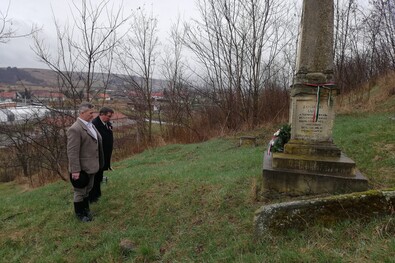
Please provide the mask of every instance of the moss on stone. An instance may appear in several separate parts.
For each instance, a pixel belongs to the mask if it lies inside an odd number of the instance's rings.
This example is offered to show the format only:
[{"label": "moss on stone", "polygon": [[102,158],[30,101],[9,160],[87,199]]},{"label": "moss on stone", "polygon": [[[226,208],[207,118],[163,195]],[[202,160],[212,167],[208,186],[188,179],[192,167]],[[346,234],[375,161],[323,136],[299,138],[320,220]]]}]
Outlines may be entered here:
[{"label": "moss on stone", "polygon": [[395,188],[386,190],[372,190],[364,192],[333,196],[308,200],[288,202],[265,206],[258,210],[255,215],[256,233],[259,236],[266,234],[267,232],[276,233],[289,229],[303,229],[311,225],[317,224],[322,225],[329,225],[344,220],[351,220],[355,219],[362,220],[369,220],[375,216],[386,215],[393,213],[395,202]]}]

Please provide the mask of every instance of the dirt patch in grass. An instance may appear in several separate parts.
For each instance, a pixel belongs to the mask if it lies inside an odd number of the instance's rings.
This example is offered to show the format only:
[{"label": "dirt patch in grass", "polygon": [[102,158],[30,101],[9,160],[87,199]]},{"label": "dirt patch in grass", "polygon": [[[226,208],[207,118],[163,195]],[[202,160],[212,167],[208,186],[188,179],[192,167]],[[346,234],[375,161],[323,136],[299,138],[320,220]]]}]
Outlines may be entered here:
[{"label": "dirt patch in grass", "polygon": [[395,153],[395,144],[386,144],[385,146],[384,144],[383,150],[390,153]]}]

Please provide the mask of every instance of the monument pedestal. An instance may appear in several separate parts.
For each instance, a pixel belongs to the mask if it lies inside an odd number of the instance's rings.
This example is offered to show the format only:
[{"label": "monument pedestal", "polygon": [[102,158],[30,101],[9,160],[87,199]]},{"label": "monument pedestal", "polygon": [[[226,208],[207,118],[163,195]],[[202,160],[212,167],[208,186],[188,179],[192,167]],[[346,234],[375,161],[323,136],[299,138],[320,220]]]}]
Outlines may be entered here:
[{"label": "monument pedestal", "polygon": [[269,156],[266,152],[264,159],[263,176],[264,187],[268,195],[269,193],[285,193],[289,195],[326,194],[326,193],[335,194],[364,191],[368,189],[368,181],[357,169],[354,161],[346,156],[336,145],[328,142],[314,142],[302,140],[290,140],[285,146],[284,153],[273,153]]},{"label": "monument pedestal", "polygon": [[322,194],[336,194],[363,191],[368,190],[368,182],[357,169],[354,161],[346,156],[332,141],[332,130],[335,117],[334,106],[337,91],[332,84],[310,84],[318,82],[328,82],[330,75],[316,73],[312,79],[306,79],[306,75],[297,76],[297,82],[293,87],[291,94],[290,120],[292,129],[290,141],[284,147],[284,153],[266,154],[264,159],[263,178],[264,188],[267,193],[276,192],[291,195]]},{"label": "monument pedestal", "polygon": [[[265,190],[265,194],[270,195],[274,193],[283,193],[292,196],[315,194],[324,194],[328,193],[333,194],[356,192],[364,191],[368,189],[368,181],[356,168],[354,162],[343,154],[339,157],[327,157],[323,158],[300,155],[294,155],[280,154],[276,153],[269,155],[265,152],[263,171],[263,185]],[[295,169],[294,166],[305,169]],[[343,169],[346,173],[340,173]],[[316,167],[316,172],[312,168]]]},{"label": "monument pedestal", "polygon": [[264,159],[263,178],[264,189],[267,193],[276,192],[291,195],[324,194],[326,193],[335,194],[364,191],[368,189],[368,182],[357,169],[354,161],[341,152],[339,148],[332,143],[332,129],[335,116],[334,109],[334,100],[337,93],[336,90],[326,89],[321,90],[317,96],[317,88],[313,88],[299,84],[293,91],[290,113],[291,125],[291,140],[284,147],[284,153],[273,153],[269,155],[266,154]]},{"label": "monument pedestal", "polygon": [[[337,194],[364,191],[368,189],[368,180],[357,170],[355,162],[342,153],[340,149],[332,143],[332,129],[335,116],[334,111],[334,98],[336,93],[327,89],[322,91],[319,97],[311,91],[311,87],[307,87],[305,91],[293,94],[290,113],[291,125],[291,140],[284,147],[284,153],[279,153],[265,154],[263,172],[263,185],[267,194],[274,193],[284,193],[290,195],[325,194]],[[317,114],[316,118],[313,117]]]},{"label": "monument pedestal", "polygon": [[272,160],[272,168],[278,168],[291,169],[315,172],[321,174],[325,174],[344,177],[354,177],[355,175],[356,166],[355,162],[346,156],[332,143],[313,143],[308,141],[296,140],[292,140],[285,145],[284,153],[273,153]]}]

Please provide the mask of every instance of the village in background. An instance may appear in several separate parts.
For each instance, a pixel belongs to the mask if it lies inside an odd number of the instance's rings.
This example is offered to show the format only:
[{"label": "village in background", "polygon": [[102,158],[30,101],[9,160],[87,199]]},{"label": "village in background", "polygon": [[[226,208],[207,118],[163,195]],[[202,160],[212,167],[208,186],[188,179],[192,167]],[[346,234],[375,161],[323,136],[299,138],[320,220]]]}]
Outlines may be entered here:
[{"label": "village in background", "polygon": [[[51,111],[65,112],[75,117],[74,108],[66,102],[71,99],[65,95],[57,85],[56,80],[56,74],[50,70],[42,69],[36,69],[0,68],[0,123],[5,124],[9,124],[27,121],[25,120],[37,117],[43,118],[50,116]],[[125,108],[128,102],[128,97],[138,95],[122,88],[119,83],[112,85],[111,89],[105,90],[100,85],[96,85],[92,91],[93,99],[98,111],[101,105],[113,104],[117,107]],[[165,102],[163,90],[164,81],[154,80],[153,91],[151,94],[153,111],[158,112],[161,104]],[[112,119],[114,126],[119,126],[132,125],[136,122],[120,111],[116,111]],[[4,142],[0,141],[1,146],[5,146]]]}]

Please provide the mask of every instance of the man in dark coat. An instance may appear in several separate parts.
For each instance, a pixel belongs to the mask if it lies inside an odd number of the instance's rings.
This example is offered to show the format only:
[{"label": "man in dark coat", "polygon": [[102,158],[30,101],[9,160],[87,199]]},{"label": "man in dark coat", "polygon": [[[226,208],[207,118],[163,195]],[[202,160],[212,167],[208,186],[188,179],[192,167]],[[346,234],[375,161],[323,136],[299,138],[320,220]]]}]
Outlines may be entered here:
[{"label": "man in dark coat", "polygon": [[98,171],[95,175],[94,183],[92,188],[89,194],[89,201],[94,202],[98,201],[98,200],[101,195],[101,189],[100,185],[103,180],[103,172],[107,170],[111,170],[111,157],[113,149],[113,138],[112,125],[110,120],[114,112],[112,108],[104,107],[100,109],[99,114],[92,122],[100,134],[102,138],[102,142],[104,154],[104,164],[103,168]]}]

